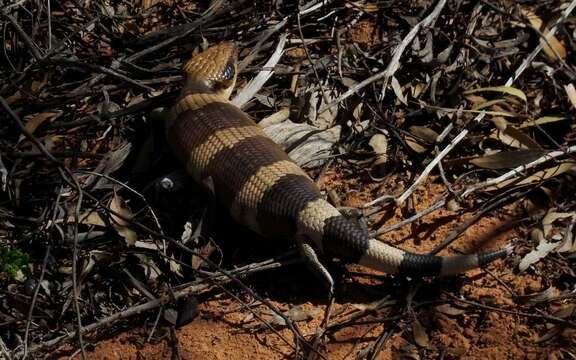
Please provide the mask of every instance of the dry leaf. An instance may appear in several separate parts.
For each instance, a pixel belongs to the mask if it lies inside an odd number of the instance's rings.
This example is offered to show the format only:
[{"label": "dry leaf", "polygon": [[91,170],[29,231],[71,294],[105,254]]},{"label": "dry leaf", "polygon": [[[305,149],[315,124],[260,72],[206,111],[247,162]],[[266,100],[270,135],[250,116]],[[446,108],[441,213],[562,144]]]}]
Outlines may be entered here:
[{"label": "dry leaf", "polygon": [[422,325],[418,320],[419,319],[415,319],[412,323],[412,327],[414,338],[414,342],[421,347],[427,348],[430,344],[429,342],[429,338],[424,327]]},{"label": "dry leaf", "polygon": [[542,227],[544,235],[547,239],[551,235],[551,231],[553,226],[553,223],[557,220],[569,218],[574,218],[574,213],[557,212],[550,208],[542,220]]},{"label": "dry leaf", "polygon": [[506,180],[494,185],[486,187],[485,190],[488,191],[499,189],[510,186],[516,186],[525,185],[545,180],[561,174],[572,169],[576,164],[576,162],[564,162],[557,165],[537,172],[530,176],[524,177],[517,177]]},{"label": "dry leaf", "polygon": [[471,94],[479,92],[498,92],[510,95],[517,97],[521,99],[525,102],[527,101],[527,98],[523,91],[519,89],[513,87],[505,86],[500,86],[498,87],[488,87],[473,89],[465,91],[464,90],[464,94]]},{"label": "dry leaf", "polygon": [[473,106],[472,109],[475,110],[481,110],[497,104],[506,102],[506,100],[502,99],[495,99],[487,101],[486,101]]},{"label": "dry leaf", "polygon": [[576,90],[573,84],[571,83],[569,84],[564,86],[564,88],[571,103],[574,109],[576,109]]},{"label": "dry leaf", "polygon": [[257,124],[263,128],[276,124],[280,123],[288,119],[290,115],[290,109],[286,107],[271,115],[264,118],[260,121]]},{"label": "dry leaf", "polygon": [[440,312],[447,315],[454,316],[458,316],[463,314],[467,311],[455,307],[450,304],[445,304],[435,307],[436,311]]},{"label": "dry leaf", "polygon": [[526,270],[529,266],[537,262],[548,255],[551,252],[557,248],[561,244],[558,242],[552,243],[545,241],[543,241],[538,244],[537,248],[531,251],[522,258],[519,265],[519,269],[521,272]]},{"label": "dry leaf", "polygon": [[[92,225],[96,226],[105,227],[106,224],[100,215],[95,211],[90,211],[79,215],[78,220],[78,225]],[[60,224],[64,222],[64,218],[60,218],[53,221],[51,220],[48,221],[48,226],[51,226],[53,224]],[[75,215],[71,215],[66,219],[67,223],[75,223]]]},{"label": "dry leaf", "polygon": [[402,88],[397,79],[393,76],[391,80],[391,85],[394,92],[397,97],[400,101],[402,103],[405,105],[407,105],[407,100],[403,93],[402,92]]},{"label": "dry leaf", "polygon": [[423,126],[411,126],[409,129],[410,133],[419,138],[427,142],[428,143],[434,143],[438,137],[439,135],[437,132],[427,127]]},{"label": "dry leaf", "polygon": [[541,303],[545,303],[555,298],[560,294],[560,290],[552,286],[543,291],[527,295],[519,295],[515,298],[517,303],[533,306]]},{"label": "dry leaf", "polygon": [[515,167],[527,164],[540,157],[547,152],[540,150],[526,150],[509,151],[504,151],[472,159],[469,162],[481,168],[494,169],[498,169],[515,168]]},{"label": "dry leaf", "polygon": [[[130,153],[131,149],[131,144],[126,142],[122,144],[115,149],[107,153],[103,159],[98,164],[93,172],[99,174],[108,176],[109,175],[120,168]],[[110,185],[111,181],[102,176],[91,174],[86,179],[84,183],[84,187],[89,187],[94,183],[93,190],[105,188]]]},{"label": "dry leaf", "polygon": [[[32,135],[38,127],[47,120],[58,118],[62,113],[61,111],[48,111],[50,112],[45,112],[32,115],[25,125],[25,129]],[[19,138],[18,143],[19,143],[25,139],[25,135],[21,134]]]},{"label": "dry leaf", "polygon": [[529,136],[520,130],[513,127],[508,126],[503,130],[496,130],[490,134],[490,138],[498,140],[504,144],[511,147],[525,149],[541,149],[541,146],[534,140]]},{"label": "dry leaf", "polygon": [[377,158],[374,164],[375,165],[386,163],[388,159],[388,139],[385,135],[381,134],[376,134],[370,139],[369,144],[372,148],[377,156]]},{"label": "dry leaf", "polygon": [[569,118],[558,116],[545,116],[534,120],[529,120],[519,125],[518,128],[524,128],[529,127],[551,123],[563,120],[567,120]]},{"label": "dry leaf", "polygon": [[356,106],[353,111],[353,116],[356,121],[360,122],[362,117],[363,111],[363,102],[359,102]]},{"label": "dry leaf", "polygon": [[324,97],[320,90],[313,92],[310,97],[307,115],[310,124],[320,129],[328,129],[334,126],[336,118],[338,114],[338,107],[326,107],[331,103],[336,100],[335,92],[327,88]]},{"label": "dry leaf", "polygon": [[160,3],[162,3],[168,6],[170,6],[173,4],[173,0],[141,0],[141,7],[145,10],[146,10]]},{"label": "dry leaf", "polygon": [[[473,105],[473,109],[475,109],[475,107],[480,105],[486,102],[487,101],[486,98],[479,95],[473,94],[468,94],[464,96],[466,100],[467,100]],[[502,101],[504,100],[500,99],[498,99]]]},{"label": "dry leaf", "polygon": [[[547,43],[541,37],[539,42],[543,44],[543,49],[546,55],[552,60],[557,60],[557,53],[561,59],[566,59],[566,50],[564,47],[555,36],[551,36]],[[535,14],[530,10],[526,8],[521,8],[522,15],[526,17],[534,28],[536,28],[542,32],[545,37],[549,33],[549,29],[545,27],[543,29],[543,21]]]},{"label": "dry leaf", "polygon": [[130,210],[121,198],[115,193],[110,202],[109,205],[110,210],[122,216],[122,217],[112,213],[110,215],[112,221],[112,225],[119,235],[121,235],[126,241],[129,246],[133,246],[138,239],[136,234],[134,231],[127,227],[128,223],[124,218],[128,219],[132,219],[133,215]]},{"label": "dry leaf", "polygon": [[281,123],[268,126],[264,130],[274,141],[282,145],[290,150],[288,154],[298,165],[312,168],[322,166],[328,159],[333,146],[340,137],[341,126],[336,126],[326,130],[322,130],[310,125],[304,124],[298,124],[288,120]]}]

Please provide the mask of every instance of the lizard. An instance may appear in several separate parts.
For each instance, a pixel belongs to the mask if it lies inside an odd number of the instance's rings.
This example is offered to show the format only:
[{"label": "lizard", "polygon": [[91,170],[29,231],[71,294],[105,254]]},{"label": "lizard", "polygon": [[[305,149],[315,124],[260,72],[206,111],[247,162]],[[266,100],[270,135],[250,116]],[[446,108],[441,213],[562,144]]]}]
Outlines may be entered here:
[{"label": "lizard", "polygon": [[284,238],[295,242],[304,260],[326,280],[332,289],[334,281],[320,260],[337,258],[348,263],[354,263],[386,273],[407,276],[444,276],[455,275],[505,257],[512,251],[511,246],[492,251],[464,255],[442,256],[410,253],[370,237],[366,229],[343,215],[322,196],[320,190],[303,169],[293,162],[280,145],[271,140],[249,115],[231,103],[229,98],[236,84],[238,48],[234,43],[222,42],[192,56],[184,65],[185,80],[181,91],[171,110],[166,126],[166,135],[173,152],[184,164],[189,175],[198,183],[210,189],[216,198],[229,212],[236,221],[266,238]]}]

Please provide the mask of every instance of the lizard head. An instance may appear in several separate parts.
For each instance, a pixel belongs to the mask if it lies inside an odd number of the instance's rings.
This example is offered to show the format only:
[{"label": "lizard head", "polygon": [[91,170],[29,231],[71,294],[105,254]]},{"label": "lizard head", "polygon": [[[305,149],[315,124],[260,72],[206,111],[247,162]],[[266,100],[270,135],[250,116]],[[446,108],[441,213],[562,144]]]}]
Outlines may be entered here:
[{"label": "lizard head", "polygon": [[184,67],[188,82],[200,83],[207,87],[211,92],[222,94],[225,98],[229,97],[234,87],[236,81],[237,61],[237,48],[235,44],[231,43],[221,43],[208,48],[202,52],[193,55]]}]

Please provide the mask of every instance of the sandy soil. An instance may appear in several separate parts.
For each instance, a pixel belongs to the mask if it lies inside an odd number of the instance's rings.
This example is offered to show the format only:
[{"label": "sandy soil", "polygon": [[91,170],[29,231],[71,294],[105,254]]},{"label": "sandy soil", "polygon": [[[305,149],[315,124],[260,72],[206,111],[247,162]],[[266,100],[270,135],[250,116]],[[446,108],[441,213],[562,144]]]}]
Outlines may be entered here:
[{"label": "sandy soil", "polygon": [[[518,255],[503,261],[499,261],[489,266],[487,270],[473,270],[459,278],[425,280],[419,288],[413,304],[419,304],[410,315],[405,315],[395,321],[383,322],[387,317],[394,316],[405,302],[415,282],[389,276],[377,278],[357,275],[344,279],[338,291],[332,321],[337,323],[370,304],[387,296],[398,304],[377,311],[363,319],[365,324],[349,325],[330,333],[321,349],[327,359],[363,359],[380,337],[388,334],[376,359],[560,359],[562,351],[555,342],[541,341],[541,337],[549,330],[543,322],[512,314],[490,311],[474,306],[439,306],[449,299],[446,293],[495,307],[517,309],[512,294],[525,295],[544,290],[548,286],[541,277],[531,274],[518,274],[513,272]],[[177,345],[167,326],[159,326],[151,342],[145,342],[151,328],[142,326],[102,338],[88,355],[92,359],[156,359],[173,358],[178,351],[182,359],[286,359],[294,353],[292,332],[286,329],[278,330],[288,343],[252,319],[252,315],[229,295],[219,292],[202,299],[199,309],[201,314],[190,323],[176,330]],[[302,264],[246,278],[246,284],[283,311],[299,305],[312,318],[296,323],[306,338],[313,336],[321,323],[326,303],[326,295],[319,283]],[[522,216],[519,209],[508,207],[481,218],[441,255],[458,252],[471,253],[481,250],[497,248],[525,235],[515,222]],[[455,228],[472,215],[448,210],[441,210],[401,229],[383,236],[382,240],[406,250],[422,253],[432,250]],[[381,183],[373,182],[366,176],[347,169],[330,169],[318,183],[324,189],[332,189],[338,194],[343,206],[358,207],[382,194],[396,194],[408,185],[404,179],[391,178]],[[433,204],[445,188],[443,184],[430,182],[414,193],[411,213],[384,211],[371,219],[372,228],[393,224]],[[380,42],[373,23],[362,21],[350,33],[351,40],[364,47]],[[237,288],[234,293],[245,301],[251,300]],[[356,266],[348,268],[366,274],[375,274]],[[258,305],[255,309],[268,319],[265,308]],[[295,52],[290,56],[304,56]]]},{"label": "sandy soil", "polygon": [[[347,326],[331,334],[323,350],[329,359],[357,358],[373,344],[383,332],[391,331],[391,336],[385,343],[378,359],[415,358],[510,359],[532,359],[553,358],[554,354],[547,346],[536,341],[545,329],[515,315],[486,311],[473,307],[451,307],[447,310],[434,304],[416,308],[411,319],[407,316],[385,325],[376,320],[393,315],[388,308],[364,319],[373,320],[373,324]],[[251,320],[251,315],[227,294],[210,295],[200,306],[200,315],[194,320],[176,331],[181,358],[188,359],[280,359],[290,357],[294,350],[279,337]],[[530,294],[543,289],[542,280],[532,275],[519,275],[512,272],[513,258],[490,265],[489,272],[481,270],[470,271],[463,277],[451,279],[435,279],[424,282],[418,292],[417,301],[435,302],[447,298],[441,294],[447,292],[486,304],[506,308],[514,304],[510,291],[505,286],[517,294]],[[312,336],[321,322],[326,302],[318,283],[303,266],[292,266],[287,268],[247,279],[247,283],[280,309],[287,310],[294,306],[300,306],[313,318],[297,323],[304,336]],[[157,328],[152,343],[145,343],[149,331],[141,327],[98,342],[89,356],[93,359],[135,359],[170,358],[176,348],[166,327]],[[388,296],[402,304],[412,283],[391,277],[375,278],[356,276],[345,280],[338,294],[332,321],[338,321],[365,305]],[[466,217],[443,209],[416,224],[386,235],[385,240],[402,248],[420,252],[429,251]],[[503,245],[520,235],[512,223],[516,216],[514,209],[504,208],[496,215],[483,218],[454,243],[449,253],[456,249],[471,252],[486,248],[495,248]],[[394,191],[389,185],[383,188],[378,184],[366,184],[362,185],[337,171],[329,171],[321,182],[321,186],[335,189],[342,197],[343,205],[355,206],[374,196],[373,192]],[[442,186],[431,183],[415,194],[416,211],[432,205]],[[292,345],[292,333],[285,328],[279,331]],[[385,224],[397,222],[402,214],[394,214],[386,219]],[[416,318],[421,326],[416,336],[414,330]],[[353,270],[367,272],[359,267],[351,266]],[[259,311],[264,311],[263,307],[255,307]]]}]

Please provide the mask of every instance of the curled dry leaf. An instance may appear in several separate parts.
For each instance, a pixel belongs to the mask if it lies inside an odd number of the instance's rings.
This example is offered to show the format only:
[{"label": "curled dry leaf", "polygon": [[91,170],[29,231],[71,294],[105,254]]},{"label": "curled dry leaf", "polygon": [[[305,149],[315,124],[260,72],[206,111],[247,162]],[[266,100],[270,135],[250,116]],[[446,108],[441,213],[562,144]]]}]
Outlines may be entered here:
[{"label": "curled dry leaf", "polygon": [[557,212],[553,209],[549,209],[544,217],[542,221],[542,227],[545,238],[550,238],[552,228],[555,221],[570,218],[575,219],[575,213]]},{"label": "curled dry leaf", "polygon": [[562,253],[572,253],[576,252],[576,243],[574,240],[574,235],[573,230],[576,223],[576,213],[572,215],[572,220],[569,224],[564,231],[564,235],[561,244],[557,250],[557,252]]},{"label": "curled dry leaf", "polygon": [[539,292],[527,295],[520,295],[515,297],[516,302],[532,306],[537,304],[549,302],[555,298],[560,294],[560,290],[550,285],[546,290]]},{"label": "curled dry leaf", "polygon": [[407,105],[407,99],[403,93],[402,92],[402,88],[396,77],[393,76],[391,81],[391,85],[394,92],[397,97],[402,104]]},{"label": "curled dry leaf", "polygon": [[388,159],[388,138],[383,134],[376,134],[370,139],[369,143],[377,157],[376,162],[375,160],[374,165],[378,165],[386,163]]},{"label": "curled dry leaf", "polygon": [[[136,233],[128,227],[128,221],[124,219],[132,219],[133,215],[129,208],[121,198],[115,193],[110,202],[109,207],[114,213],[109,213],[112,221],[112,225],[119,235],[121,235],[126,241],[129,246],[133,246],[138,239]],[[115,213],[121,215],[119,216],[115,214]]]}]

